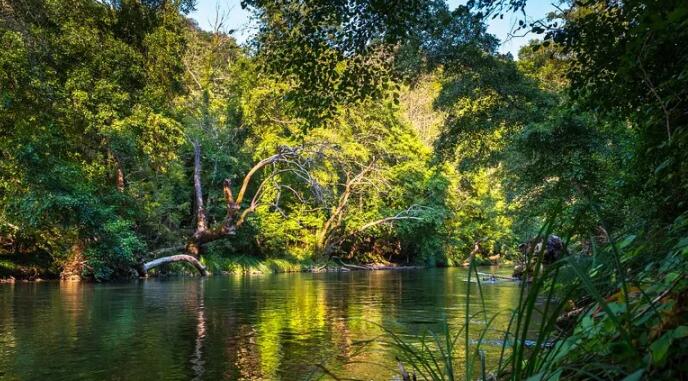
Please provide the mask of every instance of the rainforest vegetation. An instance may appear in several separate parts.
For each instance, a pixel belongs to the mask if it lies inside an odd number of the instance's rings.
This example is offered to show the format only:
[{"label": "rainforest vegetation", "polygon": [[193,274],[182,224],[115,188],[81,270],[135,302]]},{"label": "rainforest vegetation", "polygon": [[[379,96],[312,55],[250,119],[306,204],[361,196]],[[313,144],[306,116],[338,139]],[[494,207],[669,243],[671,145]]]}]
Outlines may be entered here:
[{"label": "rainforest vegetation", "polygon": [[[688,205],[688,3],[680,0],[562,1],[546,19],[532,21],[523,12],[527,0],[472,0],[453,9],[442,0],[403,1],[323,0],[246,0],[241,3],[254,14],[255,32],[245,44],[238,44],[220,12],[211,31],[201,29],[189,16],[194,0],[0,0],[0,278],[75,277],[99,281],[170,271],[213,273],[244,271],[253,264],[269,270],[293,271],[362,264],[441,266],[516,262],[539,289],[564,301],[548,313],[568,318],[557,331],[561,355],[547,357],[547,351],[519,355],[499,377],[546,377],[682,379],[686,377]],[[516,57],[499,53],[499,41],[485,30],[489,18],[523,14],[513,33],[534,36]],[[534,255],[545,251],[549,233],[562,238],[555,259]]]}]

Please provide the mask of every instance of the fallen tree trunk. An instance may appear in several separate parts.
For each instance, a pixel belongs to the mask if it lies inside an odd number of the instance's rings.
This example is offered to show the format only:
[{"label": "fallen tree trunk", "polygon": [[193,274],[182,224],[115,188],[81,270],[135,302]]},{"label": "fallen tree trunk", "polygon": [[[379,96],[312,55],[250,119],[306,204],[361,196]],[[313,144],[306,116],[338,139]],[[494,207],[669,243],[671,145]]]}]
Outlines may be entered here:
[{"label": "fallen tree trunk", "polygon": [[179,262],[185,262],[189,263],[195,267],[199,271],[200,275],[204,276],[208,276],[208,271],[197,259],[190,255],[181,254],[175,255],[164,257],[159,258],[142,264],[139,269],[139,274],[142,276],[146,276],[147,272],[151,269],[161,265],[170,263]]},{"label": "fallen tree trunk", "polygon": [[137,270],[141,276],[145,276],[150,269],[164,264],[183,261],[192,264],[202,276],[207,276],[208,272],[198,260],[202,254],[203,246],[207,243],[226,238],[235,234],[237,228],[243,224],[248,214],[255,212],[267,180],[265,179],[260,183],[256,192],[248,207],[242,210],[242,203],[252,177],[261,169],[267,166],[296,157],[299,149],[281,148],[278,153],[260,161],[252,167],[244,178],[238,195],[235,201],[232,192],[230,179],[224,179],[223,188],[227,210],[226,216],[221,223],[210,226],[205,207],[202,188],[201,147],[199,141],[194,141],[194,167],[193,176],[195,229],[193,234],[184,246],[177,246],[161,249],[151,253],[153,257],[180,252],[186,252],[182,254],[166,256],[142,263]]}]

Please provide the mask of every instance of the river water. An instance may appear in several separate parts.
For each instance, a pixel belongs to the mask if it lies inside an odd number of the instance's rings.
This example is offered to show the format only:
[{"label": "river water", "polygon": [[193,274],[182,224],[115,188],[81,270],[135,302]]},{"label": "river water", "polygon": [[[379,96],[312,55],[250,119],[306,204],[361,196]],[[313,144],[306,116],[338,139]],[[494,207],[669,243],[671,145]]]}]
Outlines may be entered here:
[{"label": "river water", "polygon": [[[446,321],[455,333],[466,317],[467,271],[462,268],[335,273],[307,273],[199,278],[174,278],[101,284],[55,282],[0,284],[0,380],[139,380],[144,379],[187,380],[291,380],[332,379],[328,372],[342,378],[389,380],[395,376],[395,348],[387,343],[386,327],[413,343],[425,331],[441,332]],[[519,289],[512,281],[481,285],[488,317],[499,313],[492,326],[497,330],[504,330],[508,323],[508,310],[517,304]],[[484,346],[489,364],[494,362],[500,349],[497,331],[487,335],[495,342]],[[483,307],[474,282],[469,298],[471,315]],[[476,339],[485,317],[481,314],[471,319],[471,336]],[[461,368],[464,338],[457,341],[457,367]]]}]

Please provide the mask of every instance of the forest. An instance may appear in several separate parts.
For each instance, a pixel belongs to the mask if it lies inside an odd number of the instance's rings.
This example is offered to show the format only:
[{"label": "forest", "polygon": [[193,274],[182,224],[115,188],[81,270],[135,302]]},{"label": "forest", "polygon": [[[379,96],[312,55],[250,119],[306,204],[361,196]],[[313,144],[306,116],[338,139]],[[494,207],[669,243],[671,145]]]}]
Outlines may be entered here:
[{"label": "forest", "polygon": [[[526,0],[470,0],[454,7],[441,0],[243,0],[241,6],[251,12],[256,29],[246,43],[238,44],[224,14],[218,11],[212,30],[204,30],[188,15],[197,6],[193,0],[0,0],[0,280],[75,279],[99,282],[169,274],[199,275],[260,272],[333,271],[395,267],[469,267],[468,277],[480,277],[476,266],[496,264],[513,268],[527,286],[514,318],[516,343],[529,332],[528,315],[537,310],[545,319],[536,347],[514,346],[513,357],[488,376],[467,365],[464,379],[686,379],[688,346],[688,129],[688,3],[681,0],[555,0],[556,10],[540,21],[525,17]],[[521,14],[513,33],[533,36],[516,56],[499,53],[500,41],[486,30],[489,19]],[[454,379],[450,367],[401,360],[403,379]],[[466,332],[466,360],[479,353],[470,351]],[[545,295],[543,308],[533,305]]]}]

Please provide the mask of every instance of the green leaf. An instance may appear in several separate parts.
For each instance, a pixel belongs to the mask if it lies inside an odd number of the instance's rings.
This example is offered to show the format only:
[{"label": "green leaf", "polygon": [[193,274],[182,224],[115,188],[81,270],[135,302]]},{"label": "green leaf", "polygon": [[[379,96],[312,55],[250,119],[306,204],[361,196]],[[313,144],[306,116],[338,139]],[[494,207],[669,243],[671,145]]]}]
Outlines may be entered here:
[{"label": "green leaf", "polygon": [[620,242],[618,244],[619,249],[623,249],[627,247],[635,240],[636,236],[637,235],[628,235]]},{"label": "green leaf", "polygon": [[651,355],[653,364],[658,364],[662,363],[665,359],[669,348],[673,340],[673,331],[669,331],[663,335],[650,346]]},{"label": "green leaf", "polygon": [[622,381],[637,381],[641,379],[643,374],[644,374],[645,369],[640,369],[625,377]]},{"label": "green leaf", "polygon": [[656,167],[654,173],[657,174],[672,163],[672,159],[668,159],[664,161],[661,164]]},{"label": "green leaf", "polygon": [[688,326],[680,326],[673,330],[673,337],[674,339],[678,339],[683,338],[688,336]]}]

